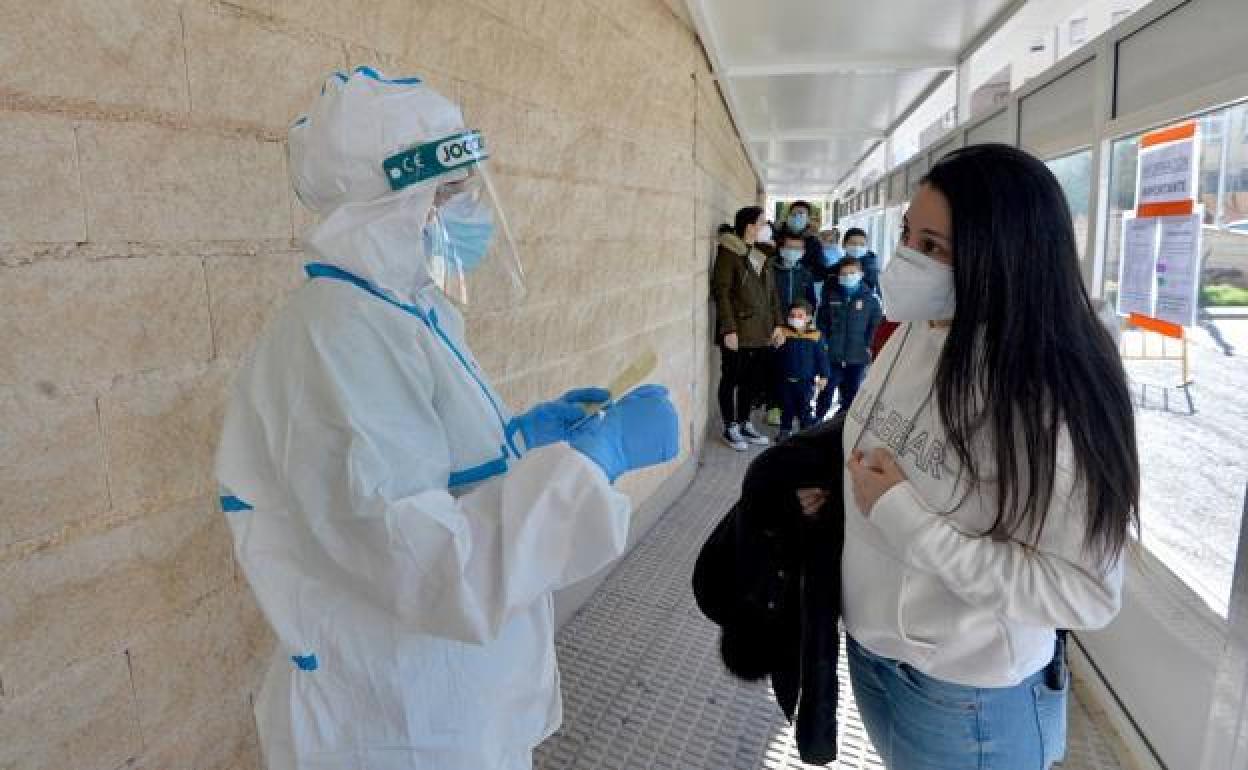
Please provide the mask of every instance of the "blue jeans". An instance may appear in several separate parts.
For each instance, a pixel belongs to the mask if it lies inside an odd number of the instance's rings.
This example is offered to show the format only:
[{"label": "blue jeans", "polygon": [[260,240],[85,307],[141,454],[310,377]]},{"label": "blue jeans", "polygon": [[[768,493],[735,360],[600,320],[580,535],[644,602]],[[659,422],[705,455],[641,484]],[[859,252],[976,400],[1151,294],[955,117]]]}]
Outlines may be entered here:
[{"label": "blue jeans", "polygon": [[[867,732],[888,770],[1046,770],[1065,755],[1067,698],[1070,678],[1058,657],[1065,652],[1059,649],[1052,664],[1010,688],[978,688],[937,680],[902,662],[877,656],[847,636],[849,667],[854,695]],[[1060,690],[1050,686],[1060,682]]]}]

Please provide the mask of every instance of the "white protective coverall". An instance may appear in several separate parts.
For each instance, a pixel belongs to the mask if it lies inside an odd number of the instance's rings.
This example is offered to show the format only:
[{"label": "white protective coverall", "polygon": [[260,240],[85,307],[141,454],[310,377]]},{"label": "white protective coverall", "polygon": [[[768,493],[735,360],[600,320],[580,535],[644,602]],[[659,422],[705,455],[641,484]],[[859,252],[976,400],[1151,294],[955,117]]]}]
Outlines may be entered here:
[{"label": "white protective coverall", "polygon": [[[312,255],[311,277],[268,326],[236,378],[216,465],[238,560],[279,642],[256,705],[260,737],[269,770],[517,770],[531,766],[531,749],[556,729],[562,716],[553,639],[552,590],[587,577],[623,552],[631,507],[595,463],[562,442],[523,454],[505,438],[509,416],[464,343],[462,316],[430,279],[418,244],[432,194],[426,185],[372,196],[347,183],[343,197],[315,188],[304,168],[330,158],[297,144],[292,128],[292,173],[305,201],[324,193],[329,213],[305,242]],[[416,86],[363,70],[331,81],[328,97],[353,103],[316,107],[302,127],[371,109],[381,126],[382,145],[362,152],[378,162],[396,140],[422,141],[464,129],[458,108],[422,86],[428,120],[414,136],[396,130],[394,94]]]}]

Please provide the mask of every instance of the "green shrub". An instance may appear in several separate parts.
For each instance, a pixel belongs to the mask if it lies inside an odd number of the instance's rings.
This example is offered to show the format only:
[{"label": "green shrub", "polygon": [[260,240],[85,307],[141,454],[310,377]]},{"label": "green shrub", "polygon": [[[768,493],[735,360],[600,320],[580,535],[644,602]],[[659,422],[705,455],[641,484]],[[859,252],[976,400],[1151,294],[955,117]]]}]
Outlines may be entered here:
[{"label": "green shrub", "polygon": [[1201,291],[1202,305],[1217,307],[1240,306],[1248,306],[1248,289],[1225,284],[1205,285]]}]

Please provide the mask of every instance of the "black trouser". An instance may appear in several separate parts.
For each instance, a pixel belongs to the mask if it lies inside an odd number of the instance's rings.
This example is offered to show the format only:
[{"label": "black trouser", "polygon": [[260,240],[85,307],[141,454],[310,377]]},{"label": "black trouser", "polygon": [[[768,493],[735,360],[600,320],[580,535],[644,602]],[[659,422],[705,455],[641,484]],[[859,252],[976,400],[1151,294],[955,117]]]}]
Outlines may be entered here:
[{"label": "black trouser", "polygon": [[768,409],[783,409],[784,405],[786,379],[780,351],[772,348],[768,365],[766,405]]},{"label": "black trouser", "polygon": [[720,345],[722,366],[718,395],[721,415],[725,424],[748,422],[755,399],[766,392],[771,350],[767,348],[742,348],[734,352]]},{"label": "black trouser", "polygon": [[815,394],[815,385],[813,380],[792,380],[786,379],[783,384],[783,414],[780,427],[782,431],[791,431],[793,427],[793,420],[797,420],[801,429],[809,428],[816,422],[812,404]]},{"label": "black trouser", "polygon": [[866,364],[847,364],[839,362],[832,362],[829,381],[826,386],[819,394],[816,407],[816,419],[821,422],[831,408],[835,393],[839,390],[840,394],[840,400],[838,412],[849,409],[864,378],[866,368]]}]

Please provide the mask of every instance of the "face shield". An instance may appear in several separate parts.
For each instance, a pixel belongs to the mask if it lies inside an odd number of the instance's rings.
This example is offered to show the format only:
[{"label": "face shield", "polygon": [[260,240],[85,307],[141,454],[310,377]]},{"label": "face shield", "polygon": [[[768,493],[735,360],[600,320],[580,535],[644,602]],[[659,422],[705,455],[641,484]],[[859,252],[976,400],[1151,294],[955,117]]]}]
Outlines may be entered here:
[{"label": "face shield", "polygon": [[388,79],[369,68],[358,68],[351,76],[336,74],[328,80],[310,112],[291,126],[289,148],[293,187],[304,205],[323,216],[319,244],[336,256],[347,252],[376,263],[369,272],[395,276],[394,284],[413,285],[402,277],[408,273],[417,286],[433,282],[455,303],[513,303],[524,295],[524,275],[511,232],[488,168],[489,151],[481,132],[466,129],[460,108],[415,78]]},{"label": "face shield", "polygon": [[398,191],[417,185],[432,187],[432,203],[423,226],[421,247],[431,279],[452,300],[466,306],[472,301],[492,303],[511,303],[522,299],[525,291],[523,270],[508,223],[487,167],[488,153],[483,137],[477,131],[469,131],[411,147],[386,159],[383,166],[393,190]]}]

